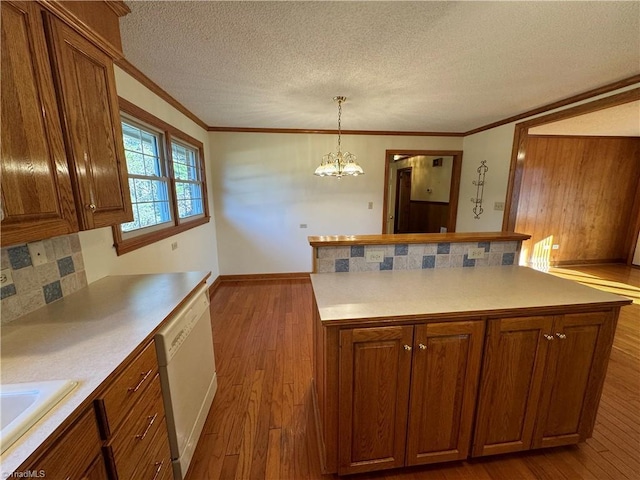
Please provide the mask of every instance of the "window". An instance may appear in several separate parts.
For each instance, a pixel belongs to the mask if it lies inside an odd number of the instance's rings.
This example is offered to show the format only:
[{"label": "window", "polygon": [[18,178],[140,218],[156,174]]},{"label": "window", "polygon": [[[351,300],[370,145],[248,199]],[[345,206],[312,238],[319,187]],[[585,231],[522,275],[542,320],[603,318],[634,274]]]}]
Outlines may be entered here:
[{"label": "window", "polygon": [[113,227],[116,248],[119,255],[202,224],[209,221],[206,197],[206,184],[202,143],[121,98],[120,102],[123,143],[128,172],[129,186],[134,217],[133,221]]}]

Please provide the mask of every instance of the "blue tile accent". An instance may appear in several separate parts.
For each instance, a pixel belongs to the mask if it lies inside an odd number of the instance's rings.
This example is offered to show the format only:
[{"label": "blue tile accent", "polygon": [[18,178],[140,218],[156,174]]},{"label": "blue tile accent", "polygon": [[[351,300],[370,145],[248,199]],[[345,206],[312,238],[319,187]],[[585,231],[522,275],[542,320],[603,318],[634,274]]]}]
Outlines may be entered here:
[{"label": "blue tile accent", "polygon": [[467,254],[464,254],[463,261],[463,267],[475,267],[475,259],[469,259]]},{"label": "blue tile accent", "polygon": [[503,253],[502,258],[502,265],[514,265],[515,255],[515,253]]},{"label": "blue tile accent", "polygon": [[385,257],[383,262],[380,262],[380,270],[393,270],[393,257]]},{"label": "blue tile accent", "polygon": [[335,272],[349,272],[349,259],[336,259],[335,262]]},{"label": "blue tile accent", "polygon": [[480,248],[484,248],[486,253],[490,251],[490,248],[491,242],[485,241],[487,242],[478,242],[477,246]]},{"label": "blue tile accent", "polygon": [[396,244],[395,247],[395,251],[394,255],[397,256],[401,256],[408,255],[408,244]]},{"label": "blue tile accent", "polygon": [[437,249],[437,253],[440,254],[449,254],[450,252],[450,243],[438,243]]},{"label": "blue tile accent", "polygon": [[71,256],[70,256],[57,260],[58,267],[61,277],[66,276],[75,272],[75,267]]},{"label": "blue tile accent", "polygon": [[32,265],[31,259],[27,245],[20,245],[22,246],[13,247],[8,249],[8,253],[10,262],[12,269],[16,270],[27,267]]},{"label": "blue tile accent", "polygon": [[48,304],[63,297],[62,293],[61,284],[59,280],[58,280],[44,286],[43,285],[43,290],[46,304]]},{"label": "blue tile accent", "polygon": [[422,257],[422,269],[435,268],[436,255],[426,255]]},{"label": "blue tile accent", "polygon": [[15,284],[11,284],[0,288],[0,299],[3,299],[11,296],[16,295],[16,291]]},{"label": "blue tile accent", "polygon": [[351,246],[350,255],[350,257],[364,257],[364,245],[353,245],[355,246]]}]

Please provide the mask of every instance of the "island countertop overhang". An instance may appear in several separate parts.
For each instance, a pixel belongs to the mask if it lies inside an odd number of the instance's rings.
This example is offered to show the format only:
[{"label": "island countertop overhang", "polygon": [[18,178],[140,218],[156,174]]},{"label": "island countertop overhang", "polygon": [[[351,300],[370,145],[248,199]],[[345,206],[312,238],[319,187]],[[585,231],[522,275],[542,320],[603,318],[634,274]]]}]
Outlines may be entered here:
[{"label": "island countertop overhang", "polygon": [[383,234],[361,235],[335,235],[313,236],[308,237],[309,244],[314,247],[365,245],[444,243],[486,242],[495,241],[521,241],[528,240],[531,235],[512,232],[478,232],[462,233],[450,232],[448,233],[408,234]]},{"label": "island countertop overhang", "polygon": [[366,320],[381,321],[387,320],[436,319],[456,318],[467,316],[517,315],[525,311],[529,314],[553,314],[555,308],[565,312],[568,306],[575,309],[600,307],[604,308],[619,307],[632,303],[628,298],[605,292],[526,267],[516,266],[495,267],[337,273],[312,274],[311,279],[320,322],[332,325]]}]

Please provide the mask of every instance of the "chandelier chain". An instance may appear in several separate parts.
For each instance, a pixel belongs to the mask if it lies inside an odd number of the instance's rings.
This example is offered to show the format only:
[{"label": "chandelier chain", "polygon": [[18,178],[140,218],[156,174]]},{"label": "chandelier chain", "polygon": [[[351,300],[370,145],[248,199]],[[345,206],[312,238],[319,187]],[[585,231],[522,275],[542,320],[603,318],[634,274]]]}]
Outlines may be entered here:
[{"label": "chandelier chain", "polygon": [[342,103],[342,99],[338,99],[338,147],[337,149],[339,153],[341,150],[341,123]]}]

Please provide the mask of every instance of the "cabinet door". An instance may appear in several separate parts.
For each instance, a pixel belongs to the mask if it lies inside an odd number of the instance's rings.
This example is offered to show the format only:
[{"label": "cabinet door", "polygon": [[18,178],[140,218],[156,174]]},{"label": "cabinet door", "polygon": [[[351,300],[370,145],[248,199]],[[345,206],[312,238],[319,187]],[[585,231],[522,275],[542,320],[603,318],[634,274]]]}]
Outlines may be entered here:
[{"label": "cabinet door", "polygon": [[597,409],[615,328],[615,321],[609,313],[605,312],[572,314],[557,317],[553,328],[554,340],[549,353],[533,443],[534,448],[573,444],[590,437]]},{"label": "cabinet door", "polygon": [[49,15],[47,21],[51,45],[54,55],[54,73],[58,83],[58,97],[63,113],[65,138],[72,176],[76,179],[76,203],[78,207],[81,229],[92,229],[127,222],[133,219],[130,200],[120,120],[112,59],[106,54],[66,25]]},{"label": "cabinet door", "polygon": [[549,316],[512,318],[489,320],[487,333],[473,450],[473,456],[480,456],[525,450],[530,448],[536,417],[546,358],[552,331],[553,317]]},{"label": "cabinet door", "polygon": [[412,325],[342,330],[340,334],[339,411],[339,474],[356,473],[398,467],[404,465],[404,460],[413,332]]},{"label": "cabinet door", "polygon": [[42,11],[36,2],[4,2],[0,4],[2,20],[1,59],[2,82],[1,109],[1,129],[2,223],[2,246],[11,245],[78,231],[72,188],[65,156],[63,140],[41,15]]},{"label": "cabinet door", "polygon": [[416,326],[414,336],[414,354],[411,379],[411,386],[406,461],[407,466],[464,459],[468,456],[484,336],[484,321],[465,321],[422,325]]}]

